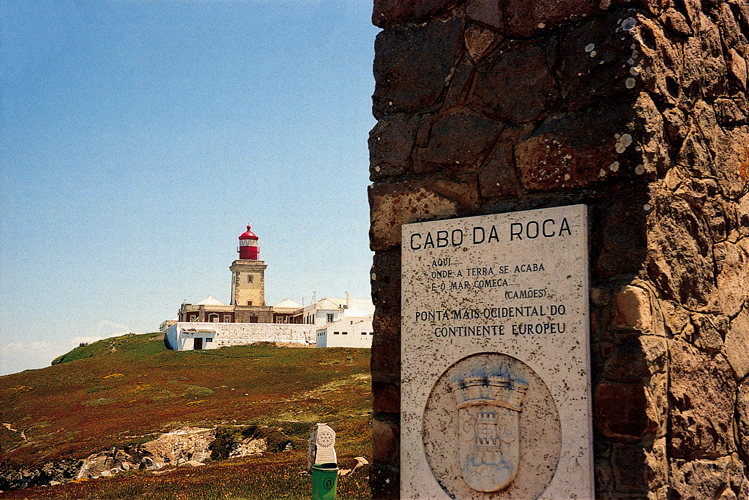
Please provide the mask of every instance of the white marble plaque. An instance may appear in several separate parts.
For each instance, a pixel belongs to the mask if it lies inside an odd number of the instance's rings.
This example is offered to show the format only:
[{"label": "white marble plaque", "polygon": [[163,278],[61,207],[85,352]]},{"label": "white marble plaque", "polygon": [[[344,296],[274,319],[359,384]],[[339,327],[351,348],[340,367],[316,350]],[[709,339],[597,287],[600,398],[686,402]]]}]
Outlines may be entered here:
[{"label": "white marble plaque", "polygon": [[404,225],[402,239],[401,494],[403,499],[594,499],[591,404],[589,367],[588,247],[587,206],[571,206]]}]

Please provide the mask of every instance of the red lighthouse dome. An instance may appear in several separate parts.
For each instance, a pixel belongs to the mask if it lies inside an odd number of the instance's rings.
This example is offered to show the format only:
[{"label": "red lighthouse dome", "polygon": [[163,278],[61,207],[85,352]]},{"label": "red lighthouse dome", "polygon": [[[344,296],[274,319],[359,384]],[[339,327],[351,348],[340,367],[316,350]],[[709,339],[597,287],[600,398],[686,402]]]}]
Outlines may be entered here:
[{"label": "red lighthouse dome", "polygon": [[239,259],[244,260],[258,260],[258,236],[251,231],[251,227],[248,223],[246,232],[239,236]]}]

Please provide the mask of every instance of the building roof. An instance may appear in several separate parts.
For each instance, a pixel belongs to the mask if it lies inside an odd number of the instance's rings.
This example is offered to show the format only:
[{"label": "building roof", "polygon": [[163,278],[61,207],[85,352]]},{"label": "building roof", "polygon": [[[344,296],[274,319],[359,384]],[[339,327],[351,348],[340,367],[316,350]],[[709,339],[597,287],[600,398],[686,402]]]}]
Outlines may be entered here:
[{"label": "building roof", "polygon": [[194,305],[215,306],[225,306],[228,305],[216,299],[212,296],[209,296]]},{"label": "building roof", "polygon": [[287,298],[272,307],[275,309],[281,309],[298,310],[302,308],[303,306],[289,298]]}]

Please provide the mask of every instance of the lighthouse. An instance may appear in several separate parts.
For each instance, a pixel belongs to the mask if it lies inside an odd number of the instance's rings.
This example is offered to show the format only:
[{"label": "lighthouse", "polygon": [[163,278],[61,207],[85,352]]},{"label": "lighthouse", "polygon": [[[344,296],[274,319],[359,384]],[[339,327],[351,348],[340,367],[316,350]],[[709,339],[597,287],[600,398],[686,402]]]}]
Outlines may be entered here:
[{"label": "lighthouse", "polygon": [[[264,272],[267,266],[263,261],[258,259],[259,254],[258,237],[251,229],[248,223],[245,232],[239,236],[238,259],[233,262],[230,267],[232,274],[231,297],[231,305],[237,306],[243,309],[263,307],[266,306],[264,294]],[[247,310],[247,319],[240,322],[257,322],[259,318],[254,311]]]}]

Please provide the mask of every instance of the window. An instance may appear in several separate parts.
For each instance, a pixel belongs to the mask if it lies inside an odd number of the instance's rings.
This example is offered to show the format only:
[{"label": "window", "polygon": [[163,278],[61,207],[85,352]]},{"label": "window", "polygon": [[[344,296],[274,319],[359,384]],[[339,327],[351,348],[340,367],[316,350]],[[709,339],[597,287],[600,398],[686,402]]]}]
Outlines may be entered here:
[{"label": "window", "polygon": [[361,335],[362,335],[366,336],[367,334],[367,332],[363,331],[362,330]]},{"label": "window", "polygon": [[248,275],[248,283],[253,283],[253,275],[249,274],[251,275]]},{"label": "window", "polygon": [[248,299],[247,304],[248,306],[252,306],[252,301],[249,301]]},{"label": "window", "polygon": [[373,332],[370,332],[369,335],[373,335]]},{"label": "window", "polygon": [[338,335],[340,333],[336,331],[335,333],[334,331],[334,335]]},{"label": "window", "polygon": [[212,342],[213,340],[213,338],[206,338],[205,340],[206,344]]},{"label": "window", "polygon": [[329,323],[334,321],[334,314],[332,313],[328,313],[327,316],[327,322]]},{"label": "window", "polygon": [[342,335],[347,335],[347,332],[343,331],[345,332],[341,332]]},{"label": "window", "polygon": [[225,323],[231,323],[231,315],[227,314],[225,314],[223,319]]}]

